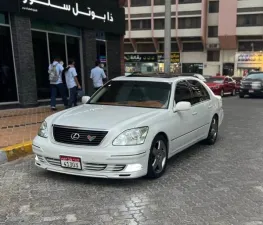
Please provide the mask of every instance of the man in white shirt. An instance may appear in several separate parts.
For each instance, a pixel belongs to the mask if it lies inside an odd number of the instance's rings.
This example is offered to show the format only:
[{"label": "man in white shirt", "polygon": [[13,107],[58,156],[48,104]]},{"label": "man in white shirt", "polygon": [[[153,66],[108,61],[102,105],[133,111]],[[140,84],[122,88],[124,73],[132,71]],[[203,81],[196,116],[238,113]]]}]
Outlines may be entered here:
[{"label": "man in white shirt", "polygon": [[63,100],[64,106],[67,107],[68,103],[67,101],[66,90],[62,80],[62,73],[64,69],[60,62],[61,61],[59,58],[55,58],[52,64],[51,63],[48,69],[49,71],[55,66],[57,71],[58,77],[56,81],[50,81],[51,91],[51,108],[52,110],[56,110],[56,104],[57,90],[58,90]]},{"label": "man in white shirt", "polygon": [[98,61],[96,61],[95,66],[96,64],[95,68],[92,69],[91,72],[90,78],[93,80],[93,84],[95,91],[96,91],[103,86],[103,79],[106,79],[106,76],[104,71],[101,67],[100,69],[100,62]]}]

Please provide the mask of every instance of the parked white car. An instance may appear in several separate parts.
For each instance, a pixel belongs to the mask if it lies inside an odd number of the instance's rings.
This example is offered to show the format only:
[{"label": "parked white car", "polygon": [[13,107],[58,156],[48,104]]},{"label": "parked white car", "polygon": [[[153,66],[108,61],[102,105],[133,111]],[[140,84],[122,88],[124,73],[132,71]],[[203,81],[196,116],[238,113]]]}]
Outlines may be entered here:
[{"label": "parked white car", "polygon": [[212,145],[217,141],[218,129],[222,122],[224,116],[221,97],[216,95],[199,79],[192,77],[163,77],[121,77],[111,80],[91,97],[83,97],[83,105],[59,112],[47,118],[41,126],[38,135],[33,142],[33,150],[36,155],[35,162],[37,166],[46,170],[75,175],[106,178],[138,178],[146,175],[153,178],[159,178],[164,172],[169,158],[196,143],[203,140]]}]

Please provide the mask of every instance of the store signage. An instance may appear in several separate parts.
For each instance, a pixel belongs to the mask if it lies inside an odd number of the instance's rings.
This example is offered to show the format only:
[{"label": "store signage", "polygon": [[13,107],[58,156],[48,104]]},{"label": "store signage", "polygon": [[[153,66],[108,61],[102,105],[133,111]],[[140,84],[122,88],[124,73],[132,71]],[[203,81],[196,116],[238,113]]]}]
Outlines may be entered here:
[{"label": "store signage", "polygon": [[[180,63],[180,53],[178,52],[173,52],[175,53],[171,53],[171,58],[170,56],[171,62],[172,63]],[[164,63],[164,53],[158,53],[158,62],[162,63],[163,61]]]},{"label": "store signage", "polygon": [[158,61],[157,54],[125,54],[125,62],[156,62]]},{"label": "store signage", "polygon": [[263,53],[259,52],[256,52],[252,53],[237,53],[236,58],[237,58],[237,62],[242,64],[247,63],[263,63]]},{"label": "store signage", "polygon": [[69,24],[108,32],[120,34],[125,34],[125,14],[123,8],[119,8],[114,4],[107,0],[97,1],[83,0],[79,1],[73,0],[20,0],[20,13],[25,16],[34,17],[51,21]]}]

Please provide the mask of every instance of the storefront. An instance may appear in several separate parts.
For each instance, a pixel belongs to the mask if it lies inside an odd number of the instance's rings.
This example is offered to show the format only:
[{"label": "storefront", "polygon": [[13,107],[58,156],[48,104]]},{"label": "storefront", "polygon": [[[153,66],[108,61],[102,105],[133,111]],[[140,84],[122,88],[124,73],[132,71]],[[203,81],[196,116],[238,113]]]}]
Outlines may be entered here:
[{"label": "storefront", "polygon": [[263,71],[263,53],[261,52],[248,52],[244,53],[236,53],[235,60],[235,76],[241,76],[239,77],[246,76],[249,72],[254,71]]},{"label": "storefront", "polygon": [[203,75],[203,63],[182,63],[182,73],[195,73]]},{"label": "storefront", "polygon": [[102,0],[98,2],[94,1],[84,0],[78,2],[71,0],[1,0],[0,5],[0,106],[7,105],[15,105],[25,107],[36,106],[42,102],[48,103],[50,94],[49,91],[49,83],[47,71],[48,66],[55,57],[59,57],[64,61],[65,65],[72,59],[76,62],[76,68],[83,87],[88,95],[93,91],[91,82],[89,78],[90,71],[94,66],[96,60],[100,59],[109,78],[122,75],[123,70],[121,66],[123,59],[123,36],[125,33],[125,17],[124,8],[119,5],[119,0]]},{"label": "storefront", "polygon": [[[181,73],[180,55],[180,53],[178,52],[173,52],[170,57],[171,61],[170,70],[171,73],[177,74]],[[158,53],[158,68],[159,72],[163,73],[164,71],[164,53]]]},{"label": "storefront", "polygon": [[157,54],[125,54],[124,58],[125,60],[125,72],[128,73],[137,72],[148,73],[157,72],[158,70],[158,61]]}]

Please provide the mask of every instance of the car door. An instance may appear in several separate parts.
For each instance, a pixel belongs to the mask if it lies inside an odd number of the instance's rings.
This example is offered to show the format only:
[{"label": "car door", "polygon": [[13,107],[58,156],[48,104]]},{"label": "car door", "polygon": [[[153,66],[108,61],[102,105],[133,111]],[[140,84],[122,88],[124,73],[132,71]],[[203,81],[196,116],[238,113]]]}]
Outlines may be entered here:
[{"label": "car door", "polygon": [[192,110],[193,110],[192,114],[194,118],[193,119],[193,125],[194,123],[193,132],[193,139],[197,141],[201,139],[206,135],[208,134],[208,130],[210,126],[212,109],[212,101],[208,92],[204,86],[197,80],[192,80],[190,79],[186,81],[189,83],[190,88],[192,92]]},{"label": "car door", "polygon": [[[175,154],[177,152],[182,150],[191,145],[192,141],[191,131],[193,130],[193,121],[192,108],[191,110],[182,112],[173,112],[170,124],[172,128],[171,131],[171,144],[172,154]],[[176,84],[174,96],[174,106],[178,103],[182,101],[184,101],[191,102],[192,96],[188,83],[184,80],[180,81]]]},{"label": "car door", "polygon": [[231,92],[231,90],[229,82],[230,81],[228,77],[227,76],[224,80],[224,88],[223,86],[224,90],[224,94],[230,94]]},{"label": "car door", "polygon": [[237,89],[236,88],[236,82],[231,78],[229,78],[229,84],[230,92],[233,93],[233,90]]}]

